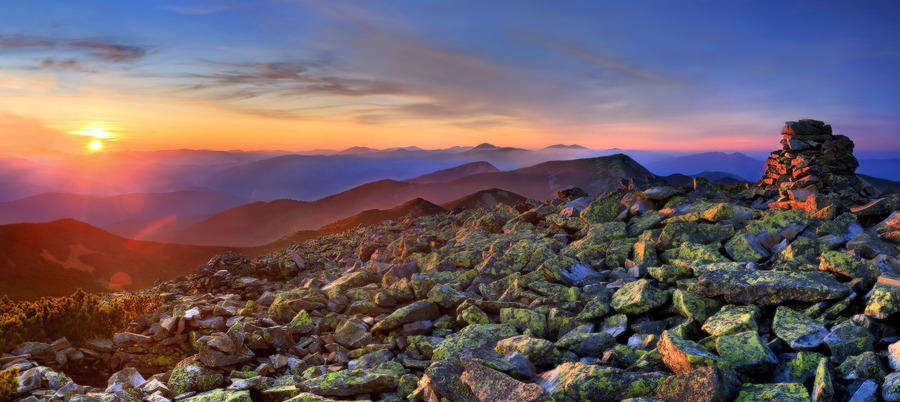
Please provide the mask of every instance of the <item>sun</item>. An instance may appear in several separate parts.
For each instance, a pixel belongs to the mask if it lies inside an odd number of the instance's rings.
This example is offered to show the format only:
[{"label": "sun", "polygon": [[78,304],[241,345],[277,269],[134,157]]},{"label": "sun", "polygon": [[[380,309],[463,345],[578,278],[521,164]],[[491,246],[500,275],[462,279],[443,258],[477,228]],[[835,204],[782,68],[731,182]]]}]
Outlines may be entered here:
[{"label": "sun", "polygon": [[97,150],[101,149],[103,145],[102,144],[99,140],[95,140],[91,142],[89,146],[92,150]]}]

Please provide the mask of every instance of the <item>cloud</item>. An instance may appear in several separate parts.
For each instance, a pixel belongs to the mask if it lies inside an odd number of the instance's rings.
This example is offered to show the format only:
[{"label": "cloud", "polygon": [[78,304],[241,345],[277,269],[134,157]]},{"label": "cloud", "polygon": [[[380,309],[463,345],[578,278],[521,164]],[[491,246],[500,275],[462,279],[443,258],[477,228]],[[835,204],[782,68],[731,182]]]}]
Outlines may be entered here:
[{"label": "cloud", "polygon": [[[37,51],[51,49],[68,49],[86,52],[88,57],[98,60],[115,63],[135,62],[144,58],[151,52],[148,47],[133,45],[126,45],[98,39],[62,40],[37,36],[1,36],[0,41],[0,48],[11,49],[23,49]],[[58,67],[53,62],[49,67]]]},{"label": "cloud", "polygon": [[182,4],[186,1],[180,1],[178,5],[170,5],[162,6],[163,9],[173,12],[186,15],[207,15],[231,9],[239,5],[235,1],[225,0],[194,0],[187,3],[194,3],[192,4]]},{"label": "cloud", "polygon": [[202,74],[190,74],[189,78],[200,81],[189,88],[195,90],[218,89],[222,90],[220,99],[247,99],[265,94],[292,97],[304,97],[320,95],[334,95],[350,97],[356,97],[372,95],[392,95],[405,93],[401,85],[370,78],[342,73],[319,62],[268,62],[266,63],[220,63],[224,70]]},{"label": "cloud", "polygon": [[34,69],[44,70],[67,71],[76,71],[90,73],[98,72],[97,70],[87,67],[81,61],[74,59],[60,59],[48,58],[41,61],[40,65]]},{"label": "cloud", "polygon": [[125,45],[101,42],[97,41],[79,41],[64,43],[63,46],[79,49],[84,49],[89,50],[94,57],[107,61],[114,62],[127,62],[139,60],[147,55],[148,51],[147,49],[139,46]]}]

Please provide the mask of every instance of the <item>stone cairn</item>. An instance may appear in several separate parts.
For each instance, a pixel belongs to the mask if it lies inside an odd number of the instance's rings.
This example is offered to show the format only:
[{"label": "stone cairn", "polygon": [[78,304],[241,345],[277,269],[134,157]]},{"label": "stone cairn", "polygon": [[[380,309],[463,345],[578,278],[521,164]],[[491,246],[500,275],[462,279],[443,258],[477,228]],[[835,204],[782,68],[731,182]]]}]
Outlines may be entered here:
[{"label": "stone cairn", "polygon": [[833,135],[831,126],[821,121],[802,118],[799,122],[787,121],[782,131],[782,149],[772,152],[766,163],[765,173],[757,184],[761,195],[773,197],[777,194],[780,198],[769,206],[775,208],[815,211],[830,205],[836,205],[842,208],[862,203],[878,193],[874,187],[866,186],[854,173],[859,164],[853,154],[854,142],[844,135]]}]

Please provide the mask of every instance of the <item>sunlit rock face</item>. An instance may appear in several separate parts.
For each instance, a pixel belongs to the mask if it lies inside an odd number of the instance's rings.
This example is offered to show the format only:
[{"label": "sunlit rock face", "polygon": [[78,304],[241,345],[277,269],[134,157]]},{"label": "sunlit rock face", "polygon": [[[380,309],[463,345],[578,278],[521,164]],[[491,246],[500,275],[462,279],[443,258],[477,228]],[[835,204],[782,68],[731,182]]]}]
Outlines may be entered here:
[{"label": "sunlit rock face", "polygon": [[776,195],[780,197],[771,207],[786,209],[801,209],[809,211],[817,210],[834,202],[853,205],[863,203],[869,197],[877,195],[878,191],[872,187],[866,187],[854,173],[859,164],[853,154],[854,144],[847,136],[833,134],[831,126],[821,121],[810,119],[802,119],[798,121],[787,121],[782,131],[782,149],[773,152],[767,160],[765,173],[757,184],[759,194],[772,197]]}]

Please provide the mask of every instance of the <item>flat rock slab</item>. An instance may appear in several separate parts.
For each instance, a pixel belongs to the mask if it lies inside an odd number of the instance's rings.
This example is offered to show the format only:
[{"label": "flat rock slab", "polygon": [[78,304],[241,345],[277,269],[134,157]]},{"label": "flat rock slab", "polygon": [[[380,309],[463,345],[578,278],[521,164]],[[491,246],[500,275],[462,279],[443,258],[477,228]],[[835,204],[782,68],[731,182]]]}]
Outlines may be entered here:
[{"label": "flat rock slab", "polygon": [[547,390],[553,400],[588,400],[604,402],[616,402],[630,398],[654,396],[658,387],[666,377],[663,373],[642,373],[630,372],[619,369],[578,362],[562,364],[555,369],[541,375],[539,384]]},{"label": "flat rock slab", "polygon": [[465,369],[460,379],[472,389],[477,399],[481,401],[506,401],[539,402],[548,400],[547,392],[540,386],[536,384],[530,384],[519,381],[504,373],[488,368],[474,360],[463,359],[462,363]]},{"label": "flat rock slab", "polygon": [[701,328],[712,336],[722,336],[747,331],[756,331],[758,327],[757,321],[760,315],[760,309],[756,306],[749,306],[727,305],[720,309],[717,313],[708,318]]},{"label": "flat rock slab", "polygon": [[664,380],[657,390],[657,397],[667,401],[717,402],[725,402],[733,400],[737,394],[740,382],[735,376],[726,374],[716,367],[705,367],[690,372],[669,377]]},{"label": "flat rock slab", "polygon": [[773,322],[772,329],[776,336],[789,344],[792,349],[797,350],[810,350],[821,345],[824,339],[829,333],[824,325],[801,313],[784,306],[778,306]]},{"label": "flat rock slab", "polygon": [[810,401],[809,393],[803,384],[797,383],[778,383],[774,384],[744,384],[741,389],[735,402],[758,402],[762,401],[783,402],[806,402]]},{"label": "flat rock slab", "polygon": [[684,374],[700,368],[714,366],[726,371],[733,371],[732,366],[721,357],[711,353],[695,342],[688,340],[682,338],[669,331],[664,331],[657,344],[657,348],[664,364],[676,374]]},{"label": "flat rock slab", "polygon": [[630,315],[637,315],[645,313],[664,304],[668,301],[668,295],[655,287],[647,280],[642,279],[637,281],[628,283],[615,292],[609,305],[618,312]]},{"label": "flat rock slab", "polygon": [[440,311],[437,305],[429,301],[423,300],[419,300],[395,311],[383,320],[378,323],[372,328],[372,332],[387,332],[407,324],[418,321],[433,320],[440,317]]},{"label": "flat rock slab", "polygon": [[700,276],[698,280],[698,291],[702,294],[709,296],[723,296],[728,303],[745,304],[776,305],[789,301],[816,302],[835,299],[845,296],[852,291],[851,286],[839,282],[829,274],[818,272],[773,271],[761,271],[748,268],[709,271]]},{"label": "flat rock slab", "polygon": [[361,394],[395,392],[400,381],[392,375],[373,370],[360,370],[347,370],[330,373],[299,383],[297,388],[317,395],[328,396],[351,396]]},{"label": "flat rock slab", "polygon": [[879,319],[886,319],[897,314],[900,310],[900,286],[880,282],[875,284],[871,294],[866,304],[865,313],[868,316]]},{"label": "flat rock slab", "polygon": [[744,332],[728,335],[718,337],[716,341],[716,348],[720,356],[729,363],[740,373],[751,375],[757,375],[769,373],[773,370],[778,363],[778,359],[765,342],[761,339],[756,331],[747,331]]}]

